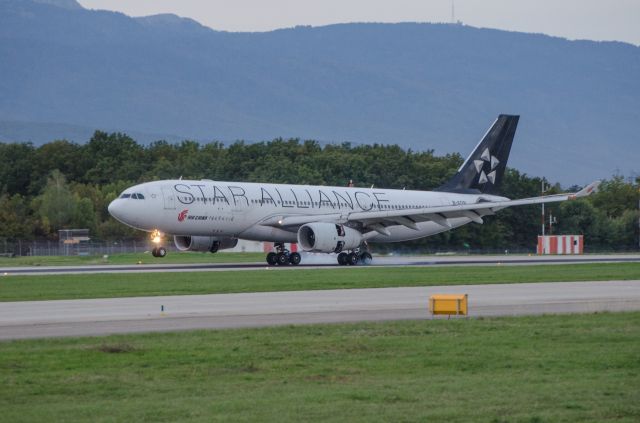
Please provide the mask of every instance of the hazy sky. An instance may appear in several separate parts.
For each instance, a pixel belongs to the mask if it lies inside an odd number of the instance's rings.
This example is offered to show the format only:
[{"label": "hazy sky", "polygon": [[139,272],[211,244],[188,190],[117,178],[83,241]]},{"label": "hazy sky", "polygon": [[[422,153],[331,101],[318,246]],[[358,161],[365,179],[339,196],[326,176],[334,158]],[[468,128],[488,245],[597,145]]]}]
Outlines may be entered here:
[{"label": "hazy sky", "polygon": [[[238,31],[263,31],[299,25],[322,25],[347,22],[450,22],[452,13],[451,0],[253,0],[78,0],[85,8],[115,10],[133,16],[141,16],[160,13],[171,13],[190,18],[217,30]],[[542,33],[574,39],[609,40],[618,40],[640,45],[640,0],[455,0],[455,18],[468,25],[526,32]]]}]

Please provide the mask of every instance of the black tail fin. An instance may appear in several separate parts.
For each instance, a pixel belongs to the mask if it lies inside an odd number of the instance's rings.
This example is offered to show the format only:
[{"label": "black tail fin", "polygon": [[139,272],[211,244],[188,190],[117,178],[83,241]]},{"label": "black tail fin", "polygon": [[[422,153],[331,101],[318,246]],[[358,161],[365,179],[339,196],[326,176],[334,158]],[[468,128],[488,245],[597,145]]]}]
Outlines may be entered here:
[{"label": "black tail fin", "polygon": [[508,115],[500,115],[470,155],[452,178],[435,191],[466,193],[475,193],[498,194],[518,122],[520,116]]}]

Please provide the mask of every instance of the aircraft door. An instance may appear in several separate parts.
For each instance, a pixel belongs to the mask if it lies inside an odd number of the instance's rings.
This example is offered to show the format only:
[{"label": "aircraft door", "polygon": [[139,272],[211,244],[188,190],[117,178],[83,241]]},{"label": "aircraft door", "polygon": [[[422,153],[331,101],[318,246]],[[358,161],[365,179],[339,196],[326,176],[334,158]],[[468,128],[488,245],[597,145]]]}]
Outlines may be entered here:
[{"label": "aircraft door", "polygon": [[161,187],[164,203],[164,209],[167,210],[174,210],[176,209],[175,202],[175,194],[172,187],[169,185],[165,185]]}]

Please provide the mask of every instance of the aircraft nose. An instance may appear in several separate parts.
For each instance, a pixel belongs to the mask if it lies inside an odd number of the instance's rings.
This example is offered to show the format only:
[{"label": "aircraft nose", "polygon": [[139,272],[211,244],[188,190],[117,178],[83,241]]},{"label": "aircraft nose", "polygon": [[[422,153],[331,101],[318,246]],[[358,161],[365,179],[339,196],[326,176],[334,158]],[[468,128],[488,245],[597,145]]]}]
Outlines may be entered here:
[{"label": "aircraft nose", "polygon": [[119,199],[114,199],[108,206],[108,211],[111,216],[119,220],[121,220],[122,212],[122,201]]}]

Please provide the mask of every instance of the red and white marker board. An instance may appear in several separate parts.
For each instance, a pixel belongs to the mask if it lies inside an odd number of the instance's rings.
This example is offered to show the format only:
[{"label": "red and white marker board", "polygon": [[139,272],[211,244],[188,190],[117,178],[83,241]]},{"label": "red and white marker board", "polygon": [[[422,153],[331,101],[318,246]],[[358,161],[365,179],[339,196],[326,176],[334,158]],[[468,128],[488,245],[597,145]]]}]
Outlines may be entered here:
[{"label": "red and white marker board", "polygon": [[572,255],[583,254],[584,243],[583,239],[583,235],[551,235],[549,236],[538,236],[537,254],[542,255]]}]

